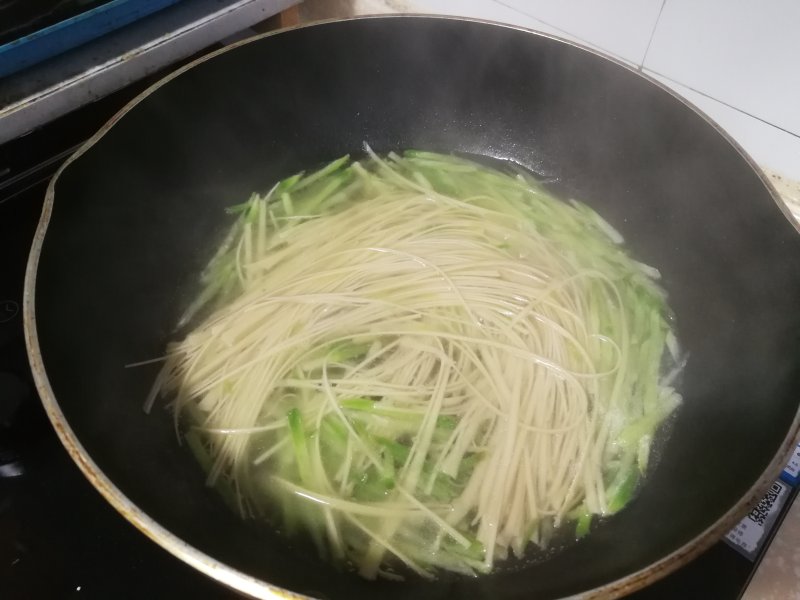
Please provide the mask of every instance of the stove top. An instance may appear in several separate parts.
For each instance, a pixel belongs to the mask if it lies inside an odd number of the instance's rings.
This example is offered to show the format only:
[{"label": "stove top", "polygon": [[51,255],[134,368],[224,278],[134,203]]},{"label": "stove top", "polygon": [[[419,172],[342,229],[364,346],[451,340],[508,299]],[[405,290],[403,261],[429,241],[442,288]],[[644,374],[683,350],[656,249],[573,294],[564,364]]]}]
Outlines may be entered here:
[{"label": "stove top", "polygon": [[[120,107],[148,83],[142,82],[68,115],[24,137],[0,147],[0,598],[14,599],[87,598],[231,598],[237,595],[188,567],[138,532],[93,489],[61,446],[36,395],[25,352],[21,308],[22,287],[27,256],[38,219],[48,180],[65,158]],[[744,551],[741,538],[732,533],[731,543],[720,542],[691,564],[633,597],[640,600],[670,598],[736,599],[741,595],[768,543],[771,522],[778,523],[796,492],[787,480],[785,491],[742,521],[753,536],[761,520],[761,542]]]}]

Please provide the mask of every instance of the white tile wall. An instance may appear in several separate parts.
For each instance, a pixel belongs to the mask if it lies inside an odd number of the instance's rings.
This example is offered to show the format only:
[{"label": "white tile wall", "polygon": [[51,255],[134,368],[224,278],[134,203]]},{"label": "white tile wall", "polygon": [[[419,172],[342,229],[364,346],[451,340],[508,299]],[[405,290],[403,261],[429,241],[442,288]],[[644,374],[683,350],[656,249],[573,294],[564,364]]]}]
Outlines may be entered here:
[{"label": "white tile wall", "polygon": [[661,78],[720,124],[760,163],[800,181],[800,0],[386,0],[394,9],[470,16],[517,24],[581,42],[628,61]]},{"label": "white tile wall", "polygon": [[738,142],[758,163],[781,173],[788,177],[800,181],[800,136],[796,136],[746,114],[673,81],[645,69],[644,72],[663,82],[698,108],[718,124]]},{"label": "white tile wall", "polygon": [[506,23],[528,28],[570,40],[585,43],[587,42],[573,35],[514,8],[493,0],[412,0],[402,4],[410,12],[419,12],[431,14],[462,16]]},{"label": "white tile wall", "polygon": [[641,64],[662,7],[662,0],[497,0],[497,4],[512,7],[525,14],[533,17],[559,30],[575,36],[614,55],[637,65]]},{"label": "white tile wall", "polygon": [[773,124],[800,135],[800,0],[667,0],[643,66]]}]

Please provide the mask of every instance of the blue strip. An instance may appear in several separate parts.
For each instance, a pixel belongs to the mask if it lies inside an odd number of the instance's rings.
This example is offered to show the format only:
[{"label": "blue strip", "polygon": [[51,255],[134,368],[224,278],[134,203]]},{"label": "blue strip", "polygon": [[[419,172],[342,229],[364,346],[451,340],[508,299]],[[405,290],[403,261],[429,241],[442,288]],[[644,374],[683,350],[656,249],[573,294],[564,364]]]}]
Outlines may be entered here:
[{"label": "blue strip", "polygon": [[781,475],[781,479],[788,484],[792,486],[796,486],[800,482],[800,478],[793,476],[784,470]]},{"label": "blue strip", "polygon": [[4,77],[76,47],[175,3],[180,0],[112,0],[112,1],[8,43],[0,46],[0,77]]},{"label": "blue strip", "polygon": [[783,471],[780,476],[783,481],[793,486],[797,486],[800,481],[800,444],[798,444],[787,466]]}]

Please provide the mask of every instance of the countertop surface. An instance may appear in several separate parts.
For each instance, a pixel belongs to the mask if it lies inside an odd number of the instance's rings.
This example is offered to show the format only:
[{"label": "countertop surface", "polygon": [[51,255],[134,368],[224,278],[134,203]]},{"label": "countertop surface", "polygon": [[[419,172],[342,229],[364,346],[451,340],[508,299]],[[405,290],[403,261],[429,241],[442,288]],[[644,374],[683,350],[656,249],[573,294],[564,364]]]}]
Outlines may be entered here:
[{"label": "countertop surface", "polygon": [[795,501],[786,516],[780,528],[768,549],[741,600],[800,600],[800,502]]}]

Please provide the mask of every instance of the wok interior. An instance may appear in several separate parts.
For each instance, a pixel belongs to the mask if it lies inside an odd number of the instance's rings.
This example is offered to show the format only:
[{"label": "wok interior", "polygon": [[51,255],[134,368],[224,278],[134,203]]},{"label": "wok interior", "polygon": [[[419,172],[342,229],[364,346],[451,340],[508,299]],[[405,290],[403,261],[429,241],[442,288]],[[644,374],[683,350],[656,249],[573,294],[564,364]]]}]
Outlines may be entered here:
[{"label": "wok interior", "polygon": [[[632,72],[582,49],[502,26],[443,19],[394,17],[333,23],[283,33],[241,46],[192,68],[146,97],[64,172],[56,184],[53,216],[44,243],[36,285],[36,313],[42,358],[56,399],[87,453],[126,496],[159,523],[213,558],[277,585],[316,597],[518,598],[559,596],[583,591],[630,574],[675,551],[717,521],[761,475],[783,441],[796,413],[800,370],[794,354],[800,325],[800,245],[797,234],[748,163],[717,131],[674,97]],[[678,336],[689,356],[683,391],[685,400],[655,469],[637,501],[579,543],[541,563],[473,579],[448,577],[436,582],[367,582],[326,565],[303,545],[289,543],[273,531],[241,522],[204,483],[204,475],[187,450],[177,445],[170,414],[163,408],[144,416],[141,405],[158,367],[123,368],[128,363],[160,356],[179,315],[195,291],[196,277],[226,227],[223,208],[266,188],[278,178],[358,149],[365,140],[379,153],[408,148],[465,152],[510,159],[552,179],[561,193],[586,201],[621,231],[637,258],[660,269],[675,312]]]}]

